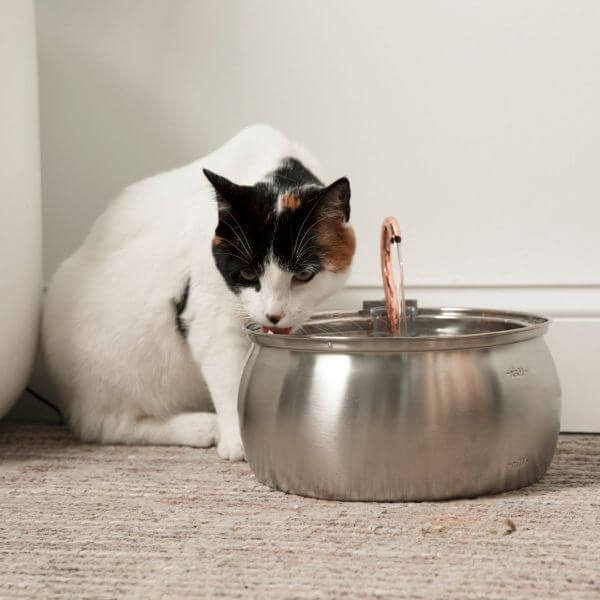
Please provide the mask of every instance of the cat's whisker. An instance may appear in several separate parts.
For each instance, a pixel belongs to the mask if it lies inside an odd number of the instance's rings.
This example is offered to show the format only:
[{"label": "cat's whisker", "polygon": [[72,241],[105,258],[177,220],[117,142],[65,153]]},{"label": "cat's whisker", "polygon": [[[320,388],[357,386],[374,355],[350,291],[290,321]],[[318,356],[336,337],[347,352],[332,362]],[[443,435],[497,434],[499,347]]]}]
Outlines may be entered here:
[{"label": "cat's whisker", "polygon": [[232,309],[235,313],[240,315],[249,316],[247,310],[241,307],[233,307],[233,309]]},{"label": "cat's whisker", "polygon": [[292,253],[292,255],[294,255],[296,248],[296,244],[298,243],[298,239],[301,233],[304,226],[321,199],[323,197],[316,197],[316,199],[314,199],[314,203],[313,205],[304,219],[299,230],[298,236],[294,247]]},{"label": "cat's whisker", "polygon": [[[298,244],[299,248],[295,252],[300,253],[310,241],[318,236],[318,232],[316,233],[310,238],[307,241],[305,236],[318,226],[318,224],[327,219],[330,218],[330,215],[325,215],[319,219],[313,224],[307,228],[302,238],[302,241]],[[296,254],[293,255],[296,256]]]},{"label": "cat's whisker", "polygon": [[304,255],[309,250],[309,246],[310,242],[318,237],[318,234],[316,233],[308,239],[301,249],[298,250],[294,258],[297,262],[301,262],[302,259]]},{"label": "cat's whisker", "polygon": [[[310,226],[306,230],[300,240],[300,233],[298,234],[297,247],[301,247],[307,234],[312,230],[315,229],[318,224],[330,217],[331,216],[327,214],[318,219]],[[299,230],[302,231],[302,228]],[[295,251],[294,254],[295,256]]]},{"label": "cat's whisker", "polygon": [[[232,231],[240,243],[240,249],[247,255],[250,260],[251,258],[251,251],[249,246],[244,241],[240,236],[237,231],[231,224],[225,220],[221,221]],[[235,219],[230,212],[228,214]],[[238,225],[239,228],[239,222]],[[242,233],[243,235],[243,230]],[[244,236],[245,238],[245,233]]]},{"label": "cat's whisker", "polygon": [[[243,262],[251,262],[253,257],[246,252],[245,247],[239,244],[232,240],[227,239],[224,245],[229,249],[234,251],[233,254],[229,253],[229,254],[233,256],[237,253],[239,259]],[[223,250],[223,245],[217,248],[219,252],[225,255],[228,254],[227,250]]]},{"label": "cat's whisker", "polygon": [[[239,222],[235,216],[231,211],[228,211],[229,216],[234,220],[238,227],[240,232],[244,239],[244,244],[248,252],[248,253],[250,257],[252,253],[251,249],[251,245],[244,231]],[[242,242],[241,238],[239,242]]]},{"label": "cat's whisker", "polygon": [[248,319],[250,319],[250,315],[245,307],[240,301],[232,305],[233,312],[235,312],[238,316],[242,316]]}]

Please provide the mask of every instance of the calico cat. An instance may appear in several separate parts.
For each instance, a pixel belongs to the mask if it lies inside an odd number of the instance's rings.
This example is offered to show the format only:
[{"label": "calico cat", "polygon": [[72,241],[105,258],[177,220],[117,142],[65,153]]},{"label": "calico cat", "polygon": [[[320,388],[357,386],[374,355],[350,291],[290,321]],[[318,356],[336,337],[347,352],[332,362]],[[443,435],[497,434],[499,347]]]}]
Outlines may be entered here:
[{"label": "calico cat", "polygon": [[237,414],[237,387],[249,345],[242,326],[248,319],[277,334],[286,334],[303,323],[322,300],[345,284],[355,249],[354,233],[348,222],[350,215],[350,185],[345,177],[325,187],[317,177],[313,159],[300,147],[269,126],[257,125],[242,131],[217,151],[183,168],[160,174],[127,188],[98,219],[81,247],[59,266],[48,287],[43,309],[42,344],[45,361],[60,393],[61,406],[74,432],[84,440],[108,443],[182,445],[207,447],[216,443],[219,456],[233,460],[244,459]]}]

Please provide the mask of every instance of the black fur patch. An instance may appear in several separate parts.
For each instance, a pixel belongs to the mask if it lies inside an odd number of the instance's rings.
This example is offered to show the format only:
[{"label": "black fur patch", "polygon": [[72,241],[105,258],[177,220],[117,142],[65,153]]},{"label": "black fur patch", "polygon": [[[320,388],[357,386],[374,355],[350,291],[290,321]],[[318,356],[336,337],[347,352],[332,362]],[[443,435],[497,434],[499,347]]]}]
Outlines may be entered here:
[{"label": "black fur patch", "polygon": [[[287,158],[282,161],[277,169],[266,176],[264,180],[252,186],[240,186],[207,170],[205,174],[214,187],[219,208],[219,222],[215,232],[212,251],[217,266],[228,286],[235,293],[239,293],[245,286],[260,289],[259,279],[271,254],[281,268],[290,272],[310,271],[316,273],[325,268],[325,258],[330,250],[320,242],[319,229],[325,220],[333,220],[339,223],[348,221],[350,213],[350,189],[348,180],[343,178],[326,187],[297,159]],[[248,274],[255,274],[255,279],[249,281]]]},{"label": "black fur patch", "polygon": [[188,303],[190,287],[190,278],[188,277],[182,293],[179,299],[173,299],[173,304],[175,311],[175,325],[180,334],[185,338],[187,338],[188,330],[187,324],[182,317],[182,315],[186,308]]},{"label": "black fur patch", "polygon": [[292,187],[296,187],[300,185],[313,184],[322,187],[322,182],[298,160],[294,158],[287,158],[282,161],[276,170],[270,174],[273,184],[281,190],[285,191]]}]

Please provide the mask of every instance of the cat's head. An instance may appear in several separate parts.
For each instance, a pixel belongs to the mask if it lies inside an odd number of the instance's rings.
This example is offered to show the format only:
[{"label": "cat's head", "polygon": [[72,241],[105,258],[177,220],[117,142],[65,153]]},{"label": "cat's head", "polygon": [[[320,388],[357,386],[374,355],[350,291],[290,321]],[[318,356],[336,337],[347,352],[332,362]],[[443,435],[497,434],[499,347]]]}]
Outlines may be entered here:
[{"label": "cat's head", "polygon": [[248,186],[239,185],[205,169],[205,174],[214,188],[219,210],[219,219],[213,240],[212,249],[216,265],[230,290],[238,296],[241,307],[251,320],[274,331],[286,332],[302,324],[313,313],[320,302],[342,286],[347,278],[355,249],[355,236],[352,228],[347,225],[350,215],[350,185],[347,178],[342,178],[327,186],[323,186],[315,179],[301,185],[281,185],[286,179],[276,178]]}]

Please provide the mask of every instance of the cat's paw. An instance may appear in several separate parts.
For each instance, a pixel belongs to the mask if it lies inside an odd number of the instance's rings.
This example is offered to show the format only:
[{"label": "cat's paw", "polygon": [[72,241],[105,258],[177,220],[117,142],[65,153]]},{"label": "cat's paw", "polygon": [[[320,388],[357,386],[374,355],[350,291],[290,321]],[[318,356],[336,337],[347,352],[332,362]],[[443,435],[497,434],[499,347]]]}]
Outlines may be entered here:
[{"label": "cat's paw", "polygon": [[205,448],[215,445],[218,436],[217,419],[214,413],[197,412],[180,414],[173,418],[172,425],[176,442],[179,445]]},{"label": "cat's paw", "polygon": [[217,446],[217,452],[220,457],[227,460],[236,461],[241,461],[245,459],[245,454],[237,422],[235,425],[231,424],[224,427],[220,426],[219,439]]}]

